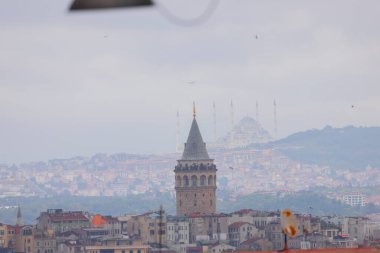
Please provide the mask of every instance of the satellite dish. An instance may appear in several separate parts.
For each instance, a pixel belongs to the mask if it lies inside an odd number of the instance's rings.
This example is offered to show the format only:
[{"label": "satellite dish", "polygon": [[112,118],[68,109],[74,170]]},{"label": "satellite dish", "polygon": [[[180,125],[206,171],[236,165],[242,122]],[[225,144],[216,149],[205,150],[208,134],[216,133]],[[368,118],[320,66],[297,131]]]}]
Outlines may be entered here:
[{"label": "satellite dish", "polygon": [[281,211],[281,224],[282,230],[284,234],[290,237],[292,237],[296,236],[297,232],[297,226],[296,219],[292,211],[288,209],[285,209]]}]

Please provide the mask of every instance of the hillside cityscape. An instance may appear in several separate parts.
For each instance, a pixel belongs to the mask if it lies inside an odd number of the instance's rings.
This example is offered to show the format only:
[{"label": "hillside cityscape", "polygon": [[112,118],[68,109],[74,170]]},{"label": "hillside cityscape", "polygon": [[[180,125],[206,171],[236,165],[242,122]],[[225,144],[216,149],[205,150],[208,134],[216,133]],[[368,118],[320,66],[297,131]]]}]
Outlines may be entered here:
[{"label": "hillside cityscape", "polygon": [[202,0],[31,0],[0,1],[1,54],[0,61],[0,253],[352,253],[380,253],[380,43],[380,1],[339,0],[331,1],[309,0],[244,0],[240,1]]},{"label": "hillside cityscape", "polygon": [[[308,145],[299,145],[311,139],[315,143],[322,143],[322,147],[318,147],[322,152],[324,135],[341,135],[345,132],[359,131],[364,136],[369,132],[367,128],[358,129],[351,127],[339,129],[329,128],[296,134],[282,140],[272,141],[269,135],[254,118],[245,117],[223,138],[212,144],[209,153],[203,140],[197,123],[194,108],[194,118],[187,141],[181,153],[161,155],[111,154],[97,154],[91,157],[78,157],[12,165],[1,165],[0,170],[1,204],[0,246],[10,252],[41,253],[81,253],[104,252],[119,250],[138,253],[144,253],[158,251],[183,253],[228,252],[239,250],[265,251],[284,249],[283,229],[280,221],[281,209],[292,207],[295,213],[297,234],[288,241],[288,248],[298,249],[377,247],[380,241],[380,167],[375,160],[368,159],[365,167],[336,166],[336,161],[309,163],[307,153]],[[252,208],[259,202],[279,202],[278,209]],[[117,205],[118,201],[125,201],[128,207]],[[303,150],[298,158],[294,150]],[[132,208],[144,202],[141,208]],[[358,156],[357,160],[366,159]],[[319,137],[315,140],[316,131]]]}]

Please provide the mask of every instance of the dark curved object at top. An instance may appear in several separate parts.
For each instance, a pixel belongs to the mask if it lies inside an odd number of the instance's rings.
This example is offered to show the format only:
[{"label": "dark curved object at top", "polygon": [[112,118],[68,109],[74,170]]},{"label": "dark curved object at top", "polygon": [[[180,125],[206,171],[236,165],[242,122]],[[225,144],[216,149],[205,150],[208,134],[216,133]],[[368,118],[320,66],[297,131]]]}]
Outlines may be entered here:
[{"label": "dark curved object at top", "polygon": [[90,10],[105,9],[115,8],[142,7],[151,6],[155,4],[150,0],[74,0],[71,6],[70,7],[70,11],[83,10]]}]

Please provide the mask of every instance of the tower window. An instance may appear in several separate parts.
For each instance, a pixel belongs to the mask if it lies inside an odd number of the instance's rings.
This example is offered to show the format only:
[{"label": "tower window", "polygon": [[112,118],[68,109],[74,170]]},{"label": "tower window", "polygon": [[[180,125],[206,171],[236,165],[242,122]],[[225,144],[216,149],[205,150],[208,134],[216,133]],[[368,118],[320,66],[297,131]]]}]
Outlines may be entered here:
[{"label": "tower window", "polygon": [[193,175],[192,177],[191,175],[192,186],[197,186],[197,176]]},{"label": "tower window", "polygon": [[213,177],[210,175],[208,178],[208,184],[209,186],[213,185]]},{"label": "tower window", "polygon": [[189,180],[188,176],[184,176],[184,178],[183,176],[184,186],[189,186]]},{"label": "tower window", "polygon": [[205,186],[206,184],[206,176],[204,175],[203,174],[200,178],[200,184],[201,186]]}]

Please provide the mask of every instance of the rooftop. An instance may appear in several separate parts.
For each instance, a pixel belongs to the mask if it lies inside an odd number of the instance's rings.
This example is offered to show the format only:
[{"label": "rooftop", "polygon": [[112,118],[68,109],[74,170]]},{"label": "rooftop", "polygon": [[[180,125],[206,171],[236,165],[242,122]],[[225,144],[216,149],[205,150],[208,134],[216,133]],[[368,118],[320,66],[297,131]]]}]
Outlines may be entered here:
[{"label": "rooftop", "polygon": [[88,218],[84,215],[82,211],[70,211],[70,212],[52,213],[47,213],[47,214],[49,218],[52,222],[71,221],[73,220],[78,221],[88,221]]},{"label": "rooftop", "polygon": [[247,222],[236,222],[231,224],[227,227],[232,228],[238,228],[246,224],[251,224]]},{"label": "rooftop", "polygon": [[190,130],[187,141],[185,144],[185,147],[181,160],[199,161],[200,160],[210,160],[206,147],[206,145],[202,137],[196,120],[194,115],[194,117]]}]

